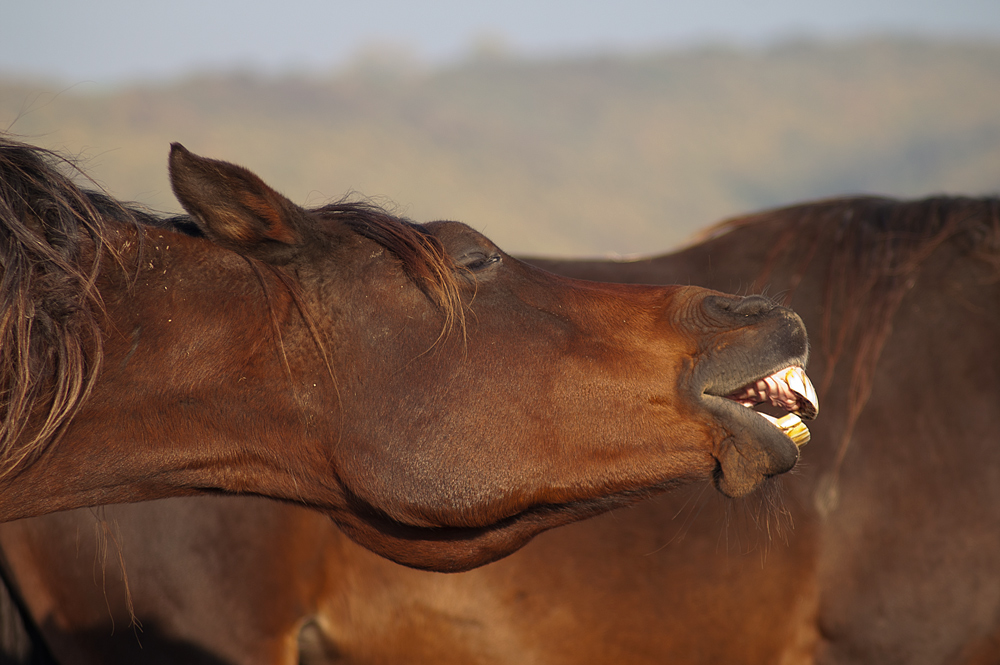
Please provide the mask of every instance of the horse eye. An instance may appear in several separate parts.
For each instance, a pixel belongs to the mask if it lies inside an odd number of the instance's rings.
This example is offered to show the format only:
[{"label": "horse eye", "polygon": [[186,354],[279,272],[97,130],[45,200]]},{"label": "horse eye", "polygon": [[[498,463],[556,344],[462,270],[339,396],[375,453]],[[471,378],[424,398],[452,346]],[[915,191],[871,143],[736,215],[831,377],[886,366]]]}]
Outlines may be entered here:
[{"label": "horse eye", "polygon": [[477,252],[465,255],[458,259],[456,263],[460,266],[470,271],[479,271],[491,265],[501,261],[500,255],[489,255]]}]

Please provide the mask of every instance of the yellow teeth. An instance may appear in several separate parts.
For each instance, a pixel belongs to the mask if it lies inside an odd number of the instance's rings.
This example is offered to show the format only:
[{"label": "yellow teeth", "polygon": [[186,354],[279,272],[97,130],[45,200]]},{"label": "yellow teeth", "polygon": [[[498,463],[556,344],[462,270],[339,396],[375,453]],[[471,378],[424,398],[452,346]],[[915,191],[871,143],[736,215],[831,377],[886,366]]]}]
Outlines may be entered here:
[{"label": "yellow teeth", "polygon": [[808,443],[811,437],[809,430],[799,417],[792,413],[789,413],[779,418],[775,418],[761,412],[761,415],[770,421],[795,443],[796,447],[801,447]]}]

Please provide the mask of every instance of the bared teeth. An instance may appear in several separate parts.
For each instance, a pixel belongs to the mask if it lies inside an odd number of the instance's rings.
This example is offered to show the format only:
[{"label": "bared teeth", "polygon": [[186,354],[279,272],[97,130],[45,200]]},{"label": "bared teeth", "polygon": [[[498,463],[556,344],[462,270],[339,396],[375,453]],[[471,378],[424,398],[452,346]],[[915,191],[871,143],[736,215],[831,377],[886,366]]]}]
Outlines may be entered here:
[{"label": "bared teeth", "polygon": [[769,402],[773,405],[798,414],[801,418],[811,419],[817,416],[819,408],[818,396],[803,368],[795,366],[783,369],[770,376],[765,377],[729,396],[729,398],[745,406],[751,407],[765,401]]},{"label": "bared teeth", "polygon": [[773,417],[765,413],[758,413],[778,428],[799,447],[804,445],[811,439],[811,434],[801,418],[815,418],[819,409],[817,393],[802,367],[792,366],[765,377],[728,396],[728,398],[749,408],[759,403],[767,401],[790,412],[779,418]]},{"label": "bared teeth", "polygon": [[805,418],[811,419],[817,416],[819,409],[818,396],[811,382],[802,367],[790,367],[783,371],[783,382],[796,398],[796,408],[790,409]]},{"label": "bared teeth", "polygon": [[797,447],[801,447],[808,443],[811,437],[809,430],[799,417],[792,413],[788,413],[780,418],[776,418],[760,412],[760,415],[768,420],[782,431],[785,435],[789,437]]}]

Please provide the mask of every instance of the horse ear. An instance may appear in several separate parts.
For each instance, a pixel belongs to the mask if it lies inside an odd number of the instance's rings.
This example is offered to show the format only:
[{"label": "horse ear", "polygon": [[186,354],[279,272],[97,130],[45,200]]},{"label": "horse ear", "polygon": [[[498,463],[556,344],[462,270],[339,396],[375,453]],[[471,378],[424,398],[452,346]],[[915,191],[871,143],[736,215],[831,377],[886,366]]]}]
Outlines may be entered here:
[{"label": "horse ear", "polygon": [[273,263],[284,263],[291,259],[304,241],[305,215],[303,210],[263,182],[261,178],[245,168],[226,162],[204,158],[194,154],[178,143],[172,143],[169,161],[170,180],[175,196],[205,235],[218,244],[241,254]]}]

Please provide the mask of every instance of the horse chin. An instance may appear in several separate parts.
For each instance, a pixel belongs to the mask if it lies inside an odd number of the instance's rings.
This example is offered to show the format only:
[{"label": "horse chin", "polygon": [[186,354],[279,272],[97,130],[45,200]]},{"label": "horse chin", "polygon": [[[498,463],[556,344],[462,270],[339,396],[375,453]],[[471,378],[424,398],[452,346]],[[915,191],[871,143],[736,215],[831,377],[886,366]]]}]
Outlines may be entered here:
[{"label": "horse chin", "polygon": [[747,410],[748,424],[732,430],[738,432],[725,441],[717,456],[718,465],[714,477],[715,486],[722,493],[731,498],[739,498],[751,493],[768,479],[791,470],[798,463],[799,449],[790,438],[755,413]]}]

